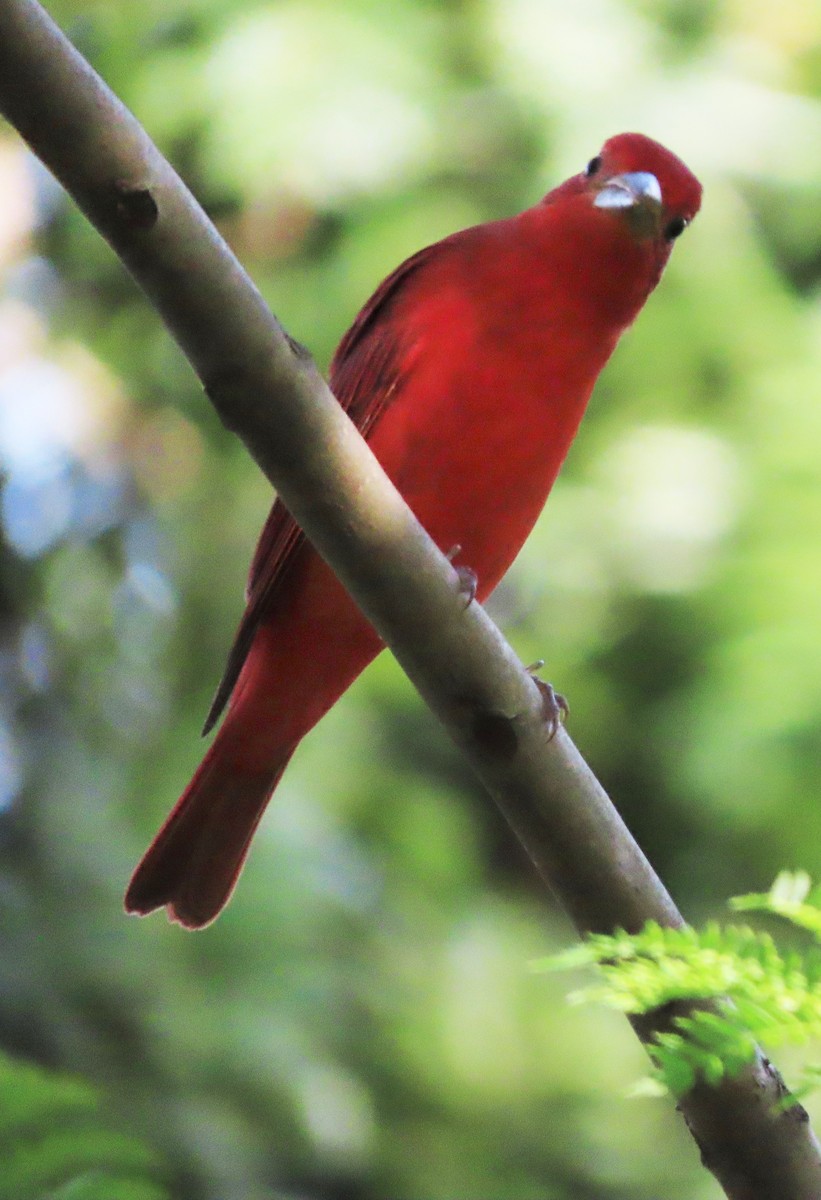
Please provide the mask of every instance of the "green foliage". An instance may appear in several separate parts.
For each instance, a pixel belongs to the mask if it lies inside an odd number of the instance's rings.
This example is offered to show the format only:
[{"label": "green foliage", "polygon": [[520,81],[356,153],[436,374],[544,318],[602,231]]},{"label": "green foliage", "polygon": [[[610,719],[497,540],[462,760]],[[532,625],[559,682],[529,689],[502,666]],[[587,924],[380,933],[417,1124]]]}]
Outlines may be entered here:
[{"label": "green foliage", "polygon": [[156,1181],[157,1157],[138,1138],[116,1130],[104,1117],[100,1094],[82,1079],[53,1073],[0,1054],[0,1200],[164,1200],[169,1195]]},{"label": "green foliage", "polygon": [[812,888],[810,875],[803,871],[792,872],[782,871],[775,880],[768,893],[753,893],[733,898],[730,903],[733,910],[767,912],[785,918],[793,924],[812,933],[821,942],[821,885]]},{"label": "green foliage", "polygon": [[[678,1096],[690,1089],[699,1077],[712,1085],[738,1072],[754,1059],[758,1041],[769,1048],[789,1043],[801,1045],[821,1037],[821,944],[781,951],[771,935],[745,926],[723,927],[711,921],[702,930],[664,928],[651,921],[635,936],[619,930],[613,935],[592,935],[579,945],[540,964],[547,970],[565,970],[596,964],[604,981],[573,993],[575,1003],[599,1003],[635,1016],[670,1006],[670,1029],[658,1033],[647,1049],[655,1067],[654,1082]],[[812,934],[821,943],[821,887],[811,891],[807,873],[781,872],[768,893],[736,897],[731,903],[736,910],[771,913]],[[821,1068],[809,1066],[797,1091],[804,1095],[821,1080]],[[686,1002],[687,1014],[676,1010]],[[699,1002],[712,1002],[709,1007],[699,1007]]]}]

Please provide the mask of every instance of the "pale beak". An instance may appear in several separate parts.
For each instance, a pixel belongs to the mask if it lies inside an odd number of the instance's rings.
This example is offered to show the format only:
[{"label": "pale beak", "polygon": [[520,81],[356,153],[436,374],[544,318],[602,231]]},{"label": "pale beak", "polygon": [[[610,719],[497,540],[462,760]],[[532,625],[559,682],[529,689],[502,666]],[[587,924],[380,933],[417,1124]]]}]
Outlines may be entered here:
[{"label": "pale beak", "polygon": [[661,205],[662,195],[658,180],[653,174],[646,172],[631,172],[611,177],[597,195],[594,202],[595,206],[605,208],[627,208],[643,203]]},{"label": "pale beak", "polygon": [[634,237],[642,241],[649,238],[658,238],[661,222],[661,189],[658,179],[646,170],[628,170],[622,175],[613,175],[605,181],[593,202],[596,209],[605,209],[626,223]]}]

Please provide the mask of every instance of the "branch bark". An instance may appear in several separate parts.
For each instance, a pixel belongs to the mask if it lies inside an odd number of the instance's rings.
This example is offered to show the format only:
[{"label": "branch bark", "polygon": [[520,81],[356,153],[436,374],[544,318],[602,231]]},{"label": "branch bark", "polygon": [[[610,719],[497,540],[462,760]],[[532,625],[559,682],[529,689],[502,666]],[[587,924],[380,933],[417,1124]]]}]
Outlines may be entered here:
[{"label": "branch bark", "polygon": [[[546,741],[538,689],[496,627],[476,603],[465,609],[456,572],[423,531],[325,385],[307,352],[284,331],[213,226],[136,121],[68,42],[35,0],[0,0],[0,109],[120,256],[190,361],[226,426],[238,434],[310,538],[345,584],[476,771],[579,931],[637,930],[647,919],[678,926],[683,918],[565,731]],[[821,1194],[821,1154],[803,1109],[773,1110],[786,1091],[777,1073],[762,1056],[745,1074],[714,1089],[699,1084],[679,1104],[706,1164],[732,1200],[816,1200]],[[645,1042],[666,1019],[662,1012],[633,1022]]]}]

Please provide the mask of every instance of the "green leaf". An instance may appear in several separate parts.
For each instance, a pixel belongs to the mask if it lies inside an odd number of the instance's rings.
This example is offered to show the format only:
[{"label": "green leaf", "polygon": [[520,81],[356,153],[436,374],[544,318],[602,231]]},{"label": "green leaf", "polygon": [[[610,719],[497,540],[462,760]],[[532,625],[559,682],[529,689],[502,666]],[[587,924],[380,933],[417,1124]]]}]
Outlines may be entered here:
[{"label": "green leaf", "polygon": [[140,1139],[112,1127],[101,1111],[100,1096],[83,1080],[46,1071],[36,1066],[0,1055],[0,1200],[166,1200],[168,1194],[157,1181],[157,1157]]},{"label": "green leaf", "polygon": [[730,903],[735,911],[765,911],[784,918],[814,934],[821,941],[821,894],[818,889],[812,890],[810,876],[804,871],[789,872],[782,870],[776,878],[769,892],[761,894],[754,893],[733,898]]}]

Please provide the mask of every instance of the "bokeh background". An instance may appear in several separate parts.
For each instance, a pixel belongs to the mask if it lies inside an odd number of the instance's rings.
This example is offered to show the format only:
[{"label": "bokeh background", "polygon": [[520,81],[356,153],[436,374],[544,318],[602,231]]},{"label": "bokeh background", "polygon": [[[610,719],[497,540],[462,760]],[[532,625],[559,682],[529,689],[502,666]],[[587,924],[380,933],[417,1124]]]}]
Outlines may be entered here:
[{"label": "bokeh background", "polygon": [[[502,821],[388,655],[378,660],[300,749],[265,820],[232,905],[203,935],[123,916],[120,899],[133,864],[200,759],[199,729],[240,612],[244,574],[271,492],[239,444],[220,428],[191,372],[118,262],[7,128],[0,128],[0,940],[0,1197],[111,1200],[389,1200],[706,1200],[719,1194],[668,1102],[626,1098],[645,1061],[620,1017],[566,1004],[567,979],[535,975],[529,963],[573,938]],[[764,888],[783,865],[821,874],[821,5],[800,0],[284,0],[52,0],[49,9],[152,134],[211,213],[289,330],[326,366],[334,345],[373,286],[407,254],[459,227],[514,212],[584,165],[609,134],[634,127],[680,152],[706,185],[704,212],[678,244],[664,282],[610,364],[542,522],[490,606],[525,662],[545,657],[548,676],[571,698],[570,730],[690,920],[722,913],[729,894]]]}]

